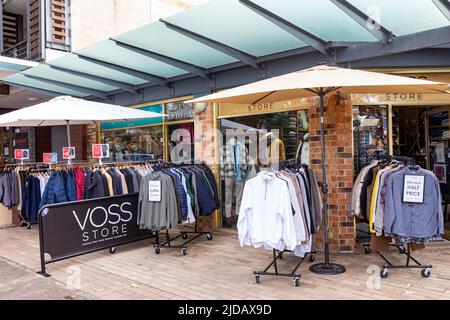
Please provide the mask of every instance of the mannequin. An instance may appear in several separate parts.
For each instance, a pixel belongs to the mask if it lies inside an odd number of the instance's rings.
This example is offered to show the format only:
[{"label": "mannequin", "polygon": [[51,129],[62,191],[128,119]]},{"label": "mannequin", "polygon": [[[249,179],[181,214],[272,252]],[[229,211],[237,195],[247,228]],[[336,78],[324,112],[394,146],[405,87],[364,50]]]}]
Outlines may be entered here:
[{"label": "mannequin", "polygon": [[[248,151],[246,146],[233,137],[226,142],[224,161],[222,176],[225,177],[225,217],[230,218],[238,215],[242,198],[244,185],[250,168],[248,158]],[[233,199],[235,199],[235,211],[232,210]]]}]

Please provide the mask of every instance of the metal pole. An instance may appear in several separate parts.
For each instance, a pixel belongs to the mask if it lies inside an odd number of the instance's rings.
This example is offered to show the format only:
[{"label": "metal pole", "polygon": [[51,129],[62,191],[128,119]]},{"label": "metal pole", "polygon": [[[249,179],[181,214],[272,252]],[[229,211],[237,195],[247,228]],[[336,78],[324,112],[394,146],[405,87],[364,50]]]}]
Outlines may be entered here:
[{"label": "metal pole", "polygon": [[[70,121],[68,120],[65,121],[66,123],[67,136],[68,142],[68,147],[71,147],[71,138],[70,125]],[[72,164],[72,159],[68,159],[68,164]]]},{"label": "metal pole", "polygon": [[322,87],[319,92],[320,102],[320,118],[322,157],[322,183],[323,201],[324,223],[324,249],[325,263],[321,263],[310,266],[310,271],[319,274],[331,275],[335,275],[340,274],[345,272],[345,267],[337,264],[331,264],[329,256],[329,233],[328,210],[328,187],[326,173],[326,149],[325,138],[324,115],[324,101],[325,93]]}]

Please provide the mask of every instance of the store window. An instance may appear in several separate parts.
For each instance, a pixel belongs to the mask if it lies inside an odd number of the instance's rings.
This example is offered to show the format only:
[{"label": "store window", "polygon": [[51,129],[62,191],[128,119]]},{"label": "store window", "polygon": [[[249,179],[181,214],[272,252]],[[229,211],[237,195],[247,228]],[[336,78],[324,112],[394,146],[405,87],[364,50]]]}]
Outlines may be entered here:
[{"label": "store window", "polygon": [[102,134],[102,139],[104,143],[109,144],[110,148],[110,156],[109,160],[114,162],[131,161],[163,160],[164,152],[164,143],[162,126],[154,126],[152,127],[138,128],[121,130],[103,131]]},{"label": "store window", "polygon": [[[267,148],[269,154],[273,150],[272,145],[276,144],[279,160],[299,158],[304,163],[309,163],[308,125],[308,114],[306,110],[264,114],[255,114],[250,116],[236,117],[229,117],[220,121],[220,125],[223,139],[223,154],[221,166],[222,200],[222,222],[225,227],[232,227],[236,225],[245,182],[255,176],[267,164],[260,156],[265,154],[260,152],[260,148]],[[277,132],[272,138],[265,140],[265,137],[272,132]],[[238,139],[229,133],[234,131],[236,134],[241,133]]]},{"label": "store window", "polygon": [[384,156],[388,155],[389,151],[388,138],[388,127],[387,106],[355,106],[353,109],[353,125],[355,173],[355,178],[361,169],[370,164],[372,161]]}]

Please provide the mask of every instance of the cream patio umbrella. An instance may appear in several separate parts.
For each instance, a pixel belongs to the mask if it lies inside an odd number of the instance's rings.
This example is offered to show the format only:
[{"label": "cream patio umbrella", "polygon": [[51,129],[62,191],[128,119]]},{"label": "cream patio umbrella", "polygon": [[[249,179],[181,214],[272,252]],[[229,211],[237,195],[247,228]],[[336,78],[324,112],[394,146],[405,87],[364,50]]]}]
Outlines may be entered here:
[{"label": "cream patio umbrella", "polygon": [[350,94],[370,94],[394,92],[401,93],[420,93],[425,94],[448,93],[449,85],[423,80],[358,70],[347,69],[323,65],[287,74],[245,85],[188,101],[190,103],[232,103],[243,104],[270,103],[304,97],[320,96],[320,104],[321,133],[322,155],[322,181],[325,249],[324,247],[325,262],[313,265],[310,269],[314,273],[335,275],[345,272],[345,267],[334,263],[330,263],[329,250],[328,204],[328,188],[326,174],[326,157],[324,127],[324,96],[334,91]]},{"label": "cream patio umbrella", "polygon": [[163,114],[114,105],[90,101],[74,98],[70,96],[60,96],[49,101],[25,108],[20,109],[0,116],[0,127],[29,127],[52,126],[66,125],[68,142],[71,147],[70,128],[70,124],[74,125],[87,124],[96,124],[106,122],[131,121],[132,120],[153,118],[165,116]]}]

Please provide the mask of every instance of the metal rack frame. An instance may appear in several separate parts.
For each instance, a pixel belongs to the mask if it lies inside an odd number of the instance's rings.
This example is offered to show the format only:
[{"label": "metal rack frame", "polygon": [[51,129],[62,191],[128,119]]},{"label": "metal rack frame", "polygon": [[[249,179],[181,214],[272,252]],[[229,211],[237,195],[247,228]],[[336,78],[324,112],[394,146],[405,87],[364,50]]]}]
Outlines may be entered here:
[{"label": "metal rack frame", "polygon": [[[262,271],[254,271],[255,279],[257,284],[261,283],[260,282],[260,277],[263,275],[271,276],[292,277],[294,287],[299,287],[300,283],[301,274],[296,272],[306,258],[309,254],[309,260],[311,263],[315,261],[315,257],[316,251],[312,251],[308,253],[302,258],[300,260],[294,267],[291,272],[287,273],[279,272],[277,261],[283,259],[283,254],[287,252],[293,252],[291,251],[280,251],[273,248],[273,258],[271,263]],[[270,272],[268,271],[273,265],[275,272]]]},{"label": "metal rack frame", "polygon": [[[169,234],[169,229],[165,228],[165,236],[166,240],[161,243],[159,238],[160,234],[160,230],[155,231],[155,242],[154,246],[155,254],[160,254],[162,247],[166,247],[170,249],[179,249],[183,256],[187,255],[187,244],[197,239],[203,235],[206,235],[208,241],[213,241],[213,234],[209,231],[205,232],[197,230],[197,219],[195,223],[194,231],[182,231],[177,235],[171,238]],[[180,238],[180,236],[183,240],[187,240],[181,244],[177,245],[172,245],[172,241]],[[195,236],[188,240],[188,236],[190,234],[194,234]]]},{"label": "metal rack frame", "polygon": [[[425,265],[421,263],[411,255],[411,245],[409,242],[406,246],[402,245],[393,244],[390,246],[397,248],[401,255],[406,255],[406,261],[404,265],[398,265],[394,264],[390,261],[380,252],[376,250],[376,254],[380,256],[386,263],[386,264],[381,267],[380,276],[382,278],[388,278],[389,274],[389,269],[421,269],[421,276],[424,278],[428,278],[431,276],[431,272],[432,264],[427,264]],[[371,254],[370,244],[363,244],[364,249],[366,254]],[[411,264],[411,260],[413,263],[415,264]]]}]

